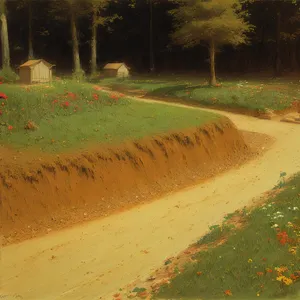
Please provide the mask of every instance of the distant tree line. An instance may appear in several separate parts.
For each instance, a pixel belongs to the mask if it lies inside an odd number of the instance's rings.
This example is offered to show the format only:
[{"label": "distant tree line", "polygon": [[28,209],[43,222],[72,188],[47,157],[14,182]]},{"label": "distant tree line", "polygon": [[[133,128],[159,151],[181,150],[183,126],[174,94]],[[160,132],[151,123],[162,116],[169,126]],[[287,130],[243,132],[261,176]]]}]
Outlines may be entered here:
[{"label": "distant tree line", "polygon": [[[57,60],[63,64],[64,58],[67,62],[72,52],[73,75],[80,78],[87,72],[95,75],[99,61],[126,59],[138,69],[147,69],[153,72],[157,70],[172,69],[172,64],[187,68],[193,59],[199,68],[208,62],[210,67],[210,82],[213,86],[217,83],[216,74],[216,66],[227,66],[228,71],[249,71],[254,69],[258,71],[262,68],[273,67],[274,75],[281,76],[284,70],[297,71],[299,67],[300,39],[300,0],[225,0],[219,1],[207,0],[45,0],[0,0],[1,42],[2,73],[12,74],[11,61],[30,59],[38,56]],[[82,56],[86,60],[83,68]]]}]

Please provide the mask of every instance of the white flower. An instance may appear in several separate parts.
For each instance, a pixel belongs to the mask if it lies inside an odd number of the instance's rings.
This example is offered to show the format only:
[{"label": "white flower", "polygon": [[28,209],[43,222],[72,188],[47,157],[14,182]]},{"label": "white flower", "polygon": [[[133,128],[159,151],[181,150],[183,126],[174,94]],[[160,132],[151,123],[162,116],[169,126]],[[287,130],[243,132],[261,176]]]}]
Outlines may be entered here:
[{"label": "white flower", "polygon": [[297,207],[293,207],[294,212],[295,211],[300,209]]},{"label": "white flower", "polygon": [[276,217],[278,218],[283,218],[284,216],[283,215],[279,215],[279,216]]},{"label": "white flower", "polygon": [[289,210],[291,210],[291,207],[288,207]]},{"label": "white flower", "polygon": [[267,214],[268,217],[270,217],[270,214]]},{"label": "white flower", "polygon": [[274,224],[271,228],[276,228],[280,226],[278,224]]},{"label": "white flower", "polygon": [[281,214],[281,212],[279,211],[277,211],[276,214]]},{"label": "white flower", "polygon": [[273,204],[268,204],[268,207],[271,207],[272,205]]},{"label": "white flower", "polygon": [[264,207],[263,206],[262,210],[266,210],[268,208]]}]

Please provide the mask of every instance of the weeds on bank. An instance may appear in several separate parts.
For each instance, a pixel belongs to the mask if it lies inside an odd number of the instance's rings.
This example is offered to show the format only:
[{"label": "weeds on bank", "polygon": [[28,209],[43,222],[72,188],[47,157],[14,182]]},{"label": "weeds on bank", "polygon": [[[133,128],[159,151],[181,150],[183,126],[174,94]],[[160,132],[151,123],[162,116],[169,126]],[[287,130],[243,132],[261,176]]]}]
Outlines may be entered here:
[{"label": "weeds on bank", "polygon": [[229,82],[220,84],[216,87],[210,87],[207,83],[197,84],[195,80],[185,81],[174,78],[164,79],[156,78],[158,79],[131,79],[120,81],[113,79],[107,79],[103,80],[104,84],[115,86],[121,86],[128,89],[136,89],[145,90],[145,97],[164,97],[182,100],[187,102],[209,106],[215,106],[221,108],[241,109],[251,111],[264,112],[268,109],[279,111],[295,106],[300,100],[300,86],[295,84],[285,88],[281,88],[276,85],[265,84],[255,82],[251,83],[241,81]]},{"label": "weeds on bank", "polygon": [[155,134],[160,134],[170,130],[183,129],[198,126],[219,116],[205,112],[193,111],[175,107],[147,104],[129,100],[124,94],[115,92],[104,92],[102,87],[88,83],[74,80],[64,80],[58,79],[50,85],[41,85],[23,86],[12,84],[0,84],[0,145],[9,145],[19,148],[34,147],[38,150],[55,152],[75,147],[86,148],[88,143],[103,142],[108,143],[121,142],[127,139],[136,139]]},{"label": "weeds on bank", "polygon": [[[190,263],[186,265],[183,271],[179,274],[168,284],[162,285],[156,297],[164,299],[224,299],[229,297],[237,299],[272,298],[291,296],[300,292],[300,214],[299,210],[300,202],[300,173],[288,182],[284,180],[286,175],[284,171],[280,175],[281,184],[276,186],[277,195],[273,196],[264,204],[249,211],[245,209],[226,216],[222,225],[211,226],[209,233],[198,241],[199,245],[210,244],[226,237],[226,241],[217,247],[211,247],[194,255],[195,263]],[[235,229],[235,222],[229,222],[235,218],[243,221],[242,229]]]}]

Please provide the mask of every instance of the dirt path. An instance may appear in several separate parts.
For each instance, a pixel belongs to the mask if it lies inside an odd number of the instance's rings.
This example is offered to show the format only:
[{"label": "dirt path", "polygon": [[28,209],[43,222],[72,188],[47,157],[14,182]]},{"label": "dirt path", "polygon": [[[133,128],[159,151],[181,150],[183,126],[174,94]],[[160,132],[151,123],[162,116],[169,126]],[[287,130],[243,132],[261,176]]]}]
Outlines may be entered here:
[{"label": "dirt path", "polygon": [[229,113],[222,113],[230,118],[242,130],[252,131],[271,135],[277,139],[272,148],[261,157],[237,169],[227,172],[204,184],[187,189],[159,200],[131,210],[127,212],[43,237],[2,248],[1,281],[0,294],[3,299],[39,299],[47,300],[112,299],[112,294],[138,277],[143,279],[162,264],[165,259],[178,253],[205,233],[210,225],[220,221],[225,214],[252,203],[253,198],[272,188],[278,179],[280,171],[285,171],[288,175],[300,171],[300,125],[263,120]]}]

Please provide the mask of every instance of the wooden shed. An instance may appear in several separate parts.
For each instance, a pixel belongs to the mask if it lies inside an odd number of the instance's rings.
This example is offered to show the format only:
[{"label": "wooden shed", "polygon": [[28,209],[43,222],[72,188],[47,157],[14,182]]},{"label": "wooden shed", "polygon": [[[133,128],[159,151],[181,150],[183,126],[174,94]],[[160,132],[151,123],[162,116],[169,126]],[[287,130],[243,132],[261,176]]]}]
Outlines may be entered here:
[{"label": "wooden shed", "polygon": [[104,73],[105,76],[110,77],[115,77],[124,78],[129,77],[129,70],[130,68],[124,63],[109,63],[105,65],[103,69]]},{"label": "wooden shed", "polygon": [[52,68],[55,66],[51,64],[42,59],[37,59],[39,60],[29,60],[23,64],[19,66],[19,70],[20,82],[24,84],[45,83],[51,82],[52,80]]}]

